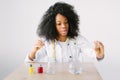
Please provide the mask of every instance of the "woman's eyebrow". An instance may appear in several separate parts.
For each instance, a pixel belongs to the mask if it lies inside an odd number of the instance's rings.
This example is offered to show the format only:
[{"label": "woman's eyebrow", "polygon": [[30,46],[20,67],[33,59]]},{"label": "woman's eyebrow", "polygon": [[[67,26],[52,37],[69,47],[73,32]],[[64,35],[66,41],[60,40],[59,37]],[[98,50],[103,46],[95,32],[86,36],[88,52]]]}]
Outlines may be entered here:
[{"label": "woman's eyebrow", "polygon": [[[64,21],[68,21],[67,17],[66,19],[65,17]],[[56,22],[62,22],[60,20],[56,20]]]},{"label": "woman's eyebrow", "polygon": [[56,20],[56,22],[62,22],[60,20]]}]

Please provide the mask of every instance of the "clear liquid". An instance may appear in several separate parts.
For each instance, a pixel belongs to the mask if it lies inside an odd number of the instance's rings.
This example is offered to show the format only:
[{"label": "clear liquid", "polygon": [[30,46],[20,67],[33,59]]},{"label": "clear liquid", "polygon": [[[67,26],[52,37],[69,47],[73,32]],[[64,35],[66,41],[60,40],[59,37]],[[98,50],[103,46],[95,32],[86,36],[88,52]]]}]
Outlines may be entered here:
[{"label": "clear liquid", "polygon": [[75,60],[71,62],[70,61],[69,68],[69,72],[73,74],[81,74],[82,72],[82,64],[79,60]]}]

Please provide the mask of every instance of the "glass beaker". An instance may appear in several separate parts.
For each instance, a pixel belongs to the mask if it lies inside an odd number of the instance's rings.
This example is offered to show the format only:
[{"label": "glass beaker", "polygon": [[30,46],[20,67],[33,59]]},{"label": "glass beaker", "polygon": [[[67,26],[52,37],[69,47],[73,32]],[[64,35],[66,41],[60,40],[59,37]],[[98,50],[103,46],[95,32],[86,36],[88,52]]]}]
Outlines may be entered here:
[{"label": "glass beaker", "polygon": [[46,70],[47,74],[55,74],[56,70],[55,72],[56,62],[52,57],[50,57],[48,58],[47,71]]},{"label": "glass beaker", "polygon": [[69,72],[73,74],[81,74],[82,72],[82,60],[83,62],[82,57],[82,53],[79,47],[76,46],[78,45],[74,45],[69,47],[74,50],[69,51],[71,52],[71,56],[69,58]]}]

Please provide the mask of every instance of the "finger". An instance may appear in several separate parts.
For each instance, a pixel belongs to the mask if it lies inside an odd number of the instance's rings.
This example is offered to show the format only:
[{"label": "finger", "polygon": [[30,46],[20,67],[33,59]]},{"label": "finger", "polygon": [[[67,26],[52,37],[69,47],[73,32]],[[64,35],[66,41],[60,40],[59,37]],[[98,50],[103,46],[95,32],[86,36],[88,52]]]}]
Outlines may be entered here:
[{"label": "finger", "polygon": [[103,46],[102,42],[98,41],[98,47],[100,48],[104,48],[104,44]]},{"label": "finger", "polygon": [[36,48],[39,49],[43,47],[45,45],[35,45]]},{"label": "finger", "polygon": [[96,48],[98,48],[99,47],[98,42],[99,41],[94,41],[95,47]]},{"label": "finger", "polygon": [[44,43],[44,41],[40,40],[39,41],[40,43]]},{"label": "finger", "polygon": [[99,42],[100,46],[104,48],[104,46],[102,42]]},{"label": "finger", "polygon": [[95,40],[94,42],[95,48],[97,46],[97,42]]},{"label": "finger", "polygon": [[39,40],[38,39],[37,44],[42,45],[45,43],[41,40]]},{"label": "finger", "polygon": [[44,42],[41,40],[36,41],[39,43],[40,43]]},{"label": "finger", "polygon": [[37,46],[43,46],[45,44],[42,42],[37,44],[39,45]]},{"label": "finger", "polygon": [[41,40],[37,40],[37,41],[34,46],[40,48],[43,46],[44,46],[44,42]]},{"label": "finger", "polygon": [[100,55],[104,55],[104,46],[100,41],[99,43],[99,47]]},{"label": "finger", "polygon": [[103,54],[104,52],[104,48],[103,44],[100,43],[100,50]]}]

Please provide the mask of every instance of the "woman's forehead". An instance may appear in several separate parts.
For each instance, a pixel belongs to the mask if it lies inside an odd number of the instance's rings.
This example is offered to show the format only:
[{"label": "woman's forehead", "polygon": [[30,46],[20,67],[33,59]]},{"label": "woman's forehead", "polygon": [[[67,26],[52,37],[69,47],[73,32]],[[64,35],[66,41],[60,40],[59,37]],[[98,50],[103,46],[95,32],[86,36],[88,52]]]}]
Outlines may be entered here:
[{"label": "woman's forehead", "polygon": [[63,16],[65,15],[57,14],[55,19],[57,20],[55,21],[67,20],[67,17]]}]

